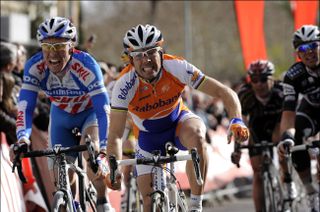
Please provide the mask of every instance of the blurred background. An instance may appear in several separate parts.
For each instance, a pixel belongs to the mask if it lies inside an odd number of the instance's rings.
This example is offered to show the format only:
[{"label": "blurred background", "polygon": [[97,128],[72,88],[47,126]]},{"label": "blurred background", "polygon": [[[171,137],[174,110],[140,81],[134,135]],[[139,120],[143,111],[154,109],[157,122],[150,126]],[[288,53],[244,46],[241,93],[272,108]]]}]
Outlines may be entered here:
[{"label": "blurred background", "polygon": [[[90,48],[90,52],[94,55],[97,60],[106,60],[118,65],[121,65],[122,39],[127,30],[138,24],[154,24],[162,31],[165,41],[165,49],[167,53],[183,56],[207,74],[220,80],[227,80],[235,82],[244,75],[245,67],[241,48],[239,32],[234,1],[160,1],[154,0],[152,1],[1,1],[1,38],[14,42],[21,43],[27,47],[31,55],[38,46],[35,39],[37,27],[44,19],[53,16],[64,16],[70,18],[78,28],[79,46],[84,45],[91,38],[93,44]],[[277,77],[294,62],[294,52],[291,45],[291,39],[294,28],[294,20],[292,10],[292,1],[265,1],[263,15],[265,43],[267,56],[277,67]],[[319,13],[316,20],[319,25]]]},{"label": "blurred background", "polygon": [[[31,211],[48,211],[52,198],[53,186],[48,181],[49,176],[46,159],[42,158],[28,163],[33,165],[29,177],[29,184],[22,185],[16,176],[16,180],[12,180],[11,162],[9,160],[9,145],[15,142],[16,112],[15,108],[21,84],[25,60],[40,49],[36,40],[37,27],[47,18],[57,16],[67,17],[76,25],[78,32],[77,48],[89,52],[98,61],[104,76],[104,82],[109,93],[117,76],[124,65],[121,56],[123,49],[122,41],[125,34],[130,28],[140,24],[152,24],[162,31],[164,38],[164,48],[167,53],[184,57],[208,75],[221,81],[235,90],[239,88],[240,83],[245,81],[246,68],[251,61],[257,59],[268,59],[274,63],[276,68],[276,77],[281,78],[282,74],[297,60],[291,43],[293,32],[304,24],[319,25],[319,0],[303,1],[298,0],[268,1],[161,1],[157,0],[147,1],[1,1],[1,64],[5,67],[11,67],[7,79],[0,78],[0,111],[4,101],[12,98],[12,113],[9,120],[0,117],[0,136],[1,176],[5,173],[1,181],[1,211]],[[248,154],[243,155],[240,169],[230,162],[230,156],[233,151],[233,146],[226,143],[226,133],[229,121],[221,99],[213,99],[187,87],[182,97],[188,107],[205,121],[207,129],[207,140],[210,144],[208,148],[210,159],[204,198],[207,205],[204,210],[210,211],[221,203],[222,197],[226,196],[237,204],[233,209],[221,207],[221,211],[253,211],[253,203],[251,199],[246,200],[244,208],[235,200],[233,195],[250,196],[252,173]],[[40,94],[33,122],[32,146],[34,150],[47,148],[47,129],[49,118],[50,103],[44,94]],[[177,177],[183,189],[188,191],[189,187],[183,163],[178,170]],[[119,209],[121,192],[109,191],[109,198],[114,208]],[[3,77],[6,70],[0,70]],[[2,93],[8,94],[4,100]],[[6,85],[11,83],[11,87]],[[10,126],[10,131],[6,130]]]}]

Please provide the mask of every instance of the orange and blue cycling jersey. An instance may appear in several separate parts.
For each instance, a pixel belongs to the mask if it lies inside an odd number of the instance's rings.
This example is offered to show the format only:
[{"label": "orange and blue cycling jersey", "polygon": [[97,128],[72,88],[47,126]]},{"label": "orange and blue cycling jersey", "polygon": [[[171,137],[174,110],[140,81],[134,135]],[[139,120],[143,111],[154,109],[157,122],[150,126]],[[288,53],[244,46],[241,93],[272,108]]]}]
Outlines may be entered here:
[{"label": "orange and blue cycling jersey", "polygon": [[164,132],[171,128],[175,128],[177,123],[184,113],[189,112],[188,108],[183,103],[181,96],[185,86],[188,85],[196,89],[197,89],[204,80],[205,76],[200,70],[182,58],[166,54],[164,56],[162,70],[159,80],[153,85],[144,81],[138,77],[133,66],[130,64],[123,70],[114,87],[112,94],[111,106],[113,110],[128,110],[134,123],[135,132],[139,131],[139,135],[136,134],[137,139],[141,133],[159,133]]}]

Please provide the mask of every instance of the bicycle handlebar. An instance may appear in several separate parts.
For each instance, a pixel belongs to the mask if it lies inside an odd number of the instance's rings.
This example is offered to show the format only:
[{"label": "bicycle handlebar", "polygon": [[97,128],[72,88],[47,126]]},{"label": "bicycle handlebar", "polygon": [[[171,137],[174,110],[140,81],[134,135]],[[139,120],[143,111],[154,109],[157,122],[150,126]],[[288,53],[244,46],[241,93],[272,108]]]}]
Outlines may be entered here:
[{"label": "bicycle handlebar", "polygon": [[[243,149],[265,149],[276,146],[277,145],[271,142],[263,141],[260,143],[251,144],[245,145],[238,143],[240,142],[235,142],[234,145],[234,152],[240,152],[242,148]],[[238,168],[240,168],[240,164],[238,163],[236,164]]]},{"label": "bicycle handlebar", "polygon": [[27,181],[22,171],[21,158],[30,158],[48,156],[55,156],[60,155],[66,153],[77,152],[88,151],[89,155],[90,164],[91,164],[93,168],[96,163],[94,153],[94,149],[91,143],[91,139],[89,135],[86,135],[86,143],[85,145],[81,145],[69,147],[63,147],[60,145],[56,145],[52,148],[43,150],[39,150],[31,151],[25,153],[19,152],[17,153],[13,162],[12,172],[14,172],[16,167],[17,168],[19,177],[21,181],[21,182],[26,183]]},{"label": "bicycle handlebar", "polygon": [[314,148],[320,148],[320,140],[313,140],[315,141],[311,141],[309,144],[305,144],[297,145],[292,147],[291,152],[300,151],[306,150]]},{"label": "bicycle handlebar", "polygon": [[191,160],[193,161],[195,173],[196,175],[198,185],[202,185],[203,184],[203,180],[201,176],[200,169],[200,159],[196,149],[195,148],[191,150],[190,154],[186,155],[181,155],[165,156],[155,155],[151,157],[147,158],[138,158],[132,159],[116,160],[116,159],[114,155],[109,156],[110,176],[112,186],[115,182],[115,175],[116,171],[118,168],[118,166],[139,165],[151,165],[156,166],[172,162]]}]

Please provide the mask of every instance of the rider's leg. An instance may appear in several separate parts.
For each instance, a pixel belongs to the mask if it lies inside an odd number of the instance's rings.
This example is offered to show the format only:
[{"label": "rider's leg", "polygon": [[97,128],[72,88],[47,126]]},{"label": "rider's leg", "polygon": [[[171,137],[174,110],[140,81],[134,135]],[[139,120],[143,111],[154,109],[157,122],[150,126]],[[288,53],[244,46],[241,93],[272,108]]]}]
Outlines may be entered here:
[{"label": "rider's leg", "polygon": [[[101,205],[107,210],[111,207],[108,205],[107,191],[107,187],[105,183],[104,182],[104,177],[97,178],[97,177],[93,171],[90,166],[90,163],[87,163],[87,174],[89,178],[95,187],[97,191],[97,206],[98,208],[100,204]],[[99,141],[98,130],[98,126],[94,125],[91,125],[86,128],[82,134],[83,135],[80,143],[85,145],[85,141],[84,139],[85,135],[90,135],[92,140],[92,142],[96,151],[99,150]],[[86,161],[88,161],[89,157],[87,152],[84,152],[83,154]]]},{"label": "rider's leg", "polygon": [[262,159],[261,155],[258,155],[250,157],[250,159],[253,171],[253,188],[252,193],[255,207],[255,211],[260,212],[258,211],[262,211],[263,207],[263,191],[261,175],[261,169]]},{"label": "rider's leg", "polygon": [[152,177],[149,172],[149,174],[139,175],[137,178],[138,189],[140,192],[142,196],[143,200],[143,211],[146,212],[150,211],[151,207],[151,201],[150,194],[153,190],[152,185],[151,187]]},{"label": "rider's leg", "polygon": [[[122,166],[121,168],[121,172],[123,175],[123,181],[125,185],[125,189],[121,194],[121,207],[124,211],[128,206],[127,205],[127,200],[129,193],[129,188],[130,184],[131,174],[133,170],[133,166]],[[130,137],[128,137],[128,138],[124,140],[122,145],[123,155],[123,159],[130,159],[134,158],[134,152],[136,141],[134,138]]]},{"label": "rider's leg", "polygon": [[[312,180],[310,164],[310,157],[308,152],[306,151],[298,151],[292,153],[292,158],[296,168],[301,180],[305,186],[307,190],[307,193],[312,193],[315,191],[314,190],[311,184],[312,184]],[[295,129],[296,129],[295,136],[295,145],[298,145],[303,143],[305,138],[306,138],[312,135],[315,127],[310,116],[304,113],[298,112],[296,116]]]},{"label": "rider's leg", "polygon": [[186,171],[191,189],[191,196],[190,207],[196,209],[202,209],[202,205],[203,191],[204,186],[207,172],[208,161],[207,148],[207,143],[205,139],[206,128],[202,120],[196,117],[192,117],[184,120],[180,120],[176,133],[182,146],[186,147],[189,150],[193,148],[197,149],[200,159],[200,169],[202,177],[204,181],[203,185],[198,185],[196,181],[196,177],[194,173],[193,162],[189,160],[186,165]]}]

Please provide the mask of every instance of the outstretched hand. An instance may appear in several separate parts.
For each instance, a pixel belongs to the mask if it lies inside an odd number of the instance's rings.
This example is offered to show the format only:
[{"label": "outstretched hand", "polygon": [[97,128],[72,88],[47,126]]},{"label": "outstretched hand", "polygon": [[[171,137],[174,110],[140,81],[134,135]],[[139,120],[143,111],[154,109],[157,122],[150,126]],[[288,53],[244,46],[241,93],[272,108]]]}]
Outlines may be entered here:
[{"label": "outstretched hand", "polygon": [[237,118],[233,118],[230,122],[230,124],[228,129],[227,140],[228,138],[228,143],[229,145],[232,139],[233,138],[235,142],[237,142],[241,143],[247,140],[248,140],[249,136],[249,130],[245,125],[241,119]]}]

